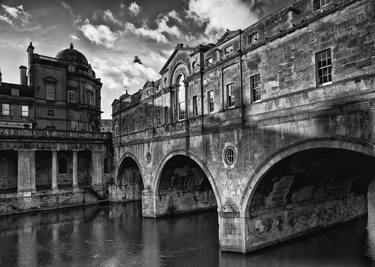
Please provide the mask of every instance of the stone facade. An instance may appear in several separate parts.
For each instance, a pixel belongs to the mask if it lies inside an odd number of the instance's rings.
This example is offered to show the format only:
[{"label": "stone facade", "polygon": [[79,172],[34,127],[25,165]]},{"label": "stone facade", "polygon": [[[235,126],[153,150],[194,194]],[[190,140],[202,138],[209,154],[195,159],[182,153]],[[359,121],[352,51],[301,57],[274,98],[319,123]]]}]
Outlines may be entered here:
[{"label": "stone facade", "polygon": [[[308,150],[319,151],[320,155],[330,155],[326,161],[332,162],[334,153],[347,152],[351,158],[358,158],[358,153],[374,158],[374,140],[375,29],[375,3],[369,0],[349,0],[329,1],[317,10],[311,0],[297,0],[291,5],[265,18],[244,30],[226,32],[217,43],[192,47],[178,45],[160,72],[161,78],[155,82],[148,82],[134,95],[125,94],[113,102],[114,147],[116,184],[130,159],[137,165],[144,189],[142,200],[144,216],[155,217],[167,215],[171,209],[190,212],[201,207],[194,204],[194,196],[200,191],[184,189],[176,198],[172,189],[167,195],[160,187],[165,179],[171,184],[171,176],[165,176],[165,170],[178,171],[178,166],[171,164],[179,157],[183,156],[194,162],[205,175],[214,195],[219,216],[219,234],[221,249],[243,253],[362,215],[367,209],[365,190],[354,191],[356,181],[366,181],[371,178],[369,173],[349,178],[337,175],[337,183],[324,176],[324,172],[330,170],[331,164],[321,164],[315,157],[312,163],[307,160],[303,153]],[[309,163],[316,165],[319,170],[313,183],[300,183],[299,170],[307,175]],[[275,167],[286,166],[290,159],[293,165],[279,176],[267,175]],[[327,184],[335,193],[331,199],[327,187],[319,188],[318,183]],[[339,173],[346,172],[338,164],[333,170]],[[300,218],[301,225],[295,227],[295,218]],[[188,181],[197,177],[190,172]],[[192,209],[184,209],[187,202]],[[281,205],[271,205],[279,200]],[[332,155],[327,150],[335,150]]]},{"label": "stone facade", "polygon": [[111,181],[112,155],[112,144],[111,133],[100,133],[100,92],[102,84],[95,74],[84,55],[71,47],[60,52],[53,58],[40,55],[34,53],[34,48],[30,42],[28,49],[28,76],[26,67],[20,66],[20,85],[2,82],[0,73],[0,102],[1,106],[0,117],[0,215],[24,212],[38,209],[57,208],[66,206],[87,204],[107,199],[107,192],[106,185]]},{"label": "stone facade", "polygon": [[100,131],[100,94],[102,83],[96,76],[84,55],[78,51],[74,49],[72,44],[69,48],[59,52],[55,58],[34,53],[34,48],[31,43],[27,49],[28,57],[28,69],[24,66],[20,66],[20,85],[6,83],[0,82],[0,94],[5,97],[1,98],[2,109],[0,115],[0,127],[14,127],[21,128],[26,127],[40,129],[78,131]]}]

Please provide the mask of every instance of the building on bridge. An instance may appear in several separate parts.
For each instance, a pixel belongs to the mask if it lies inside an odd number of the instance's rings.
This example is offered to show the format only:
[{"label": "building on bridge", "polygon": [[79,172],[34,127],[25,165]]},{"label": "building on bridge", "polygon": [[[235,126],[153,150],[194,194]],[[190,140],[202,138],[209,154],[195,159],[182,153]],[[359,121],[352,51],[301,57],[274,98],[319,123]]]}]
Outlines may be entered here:
[{"label": "building on bridge", "polygon": [[346,221],[365,214],[367,210],[367,187],[373,174],[370,170],[374,163],[375,48],[375,5],[373,0],[340,0],[336,1],[298,0],[243,30],[227,31],[216,43],[193,47],[178,45],[161,70],[159,81],[149,82],[133,95],[126,94],[113,101],[114,148],[116,183],[110,190],[112,200],[142,199],[144,217],[157,217],[206,209],[217,208],[219,220],[219,236],[221,249],[227,251],[247,252],[327,226]]},{"label": "building on bridge", "polygon": [[111,132],[111,133],[113,132],[112,125],[112,120],[110,119],[102,119],[101,122],[101,132]]},{"label": "building on bridge", "polygon": [[31,209],[50,208],[96,202],[104,197],[104,185],[110,178],[112,145],[111,133],[100,133],[100,92],[102,84],[95,74],[84,55],[71,46],[57,54],[54,58],[36,54],[31,43],[27,49],[28,57],[28,68],[20,66],[20,84],[14,84],[3,82],[0,76],[0,214],[6,214],[26,211]]}]

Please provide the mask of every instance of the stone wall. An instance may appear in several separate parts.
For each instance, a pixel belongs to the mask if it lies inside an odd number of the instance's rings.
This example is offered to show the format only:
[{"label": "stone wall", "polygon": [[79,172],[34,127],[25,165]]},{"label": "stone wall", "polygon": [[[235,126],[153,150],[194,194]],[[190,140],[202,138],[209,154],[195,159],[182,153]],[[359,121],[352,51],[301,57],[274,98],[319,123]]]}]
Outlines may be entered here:
[{"label": "stone wall", "polygon": [[85,190],[73,191],[73,189],[67,189],[65,190],[61,190],[57,193],[52,193],[52,191],[46,192],[38,192],[29,196],[5,195],[1,195],[0,200],[0,215],[5,215],[14,214],[46,209],[52,209],[91,204],[100,202],[97,196],[90,192]]}]

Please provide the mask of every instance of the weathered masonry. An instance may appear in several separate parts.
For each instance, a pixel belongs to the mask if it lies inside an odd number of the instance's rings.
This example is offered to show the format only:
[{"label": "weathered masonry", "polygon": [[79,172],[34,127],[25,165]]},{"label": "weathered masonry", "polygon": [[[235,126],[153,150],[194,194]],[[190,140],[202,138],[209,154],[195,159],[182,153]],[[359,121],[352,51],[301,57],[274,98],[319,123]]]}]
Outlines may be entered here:
[{"label": "weathered masonry", "polygon": [[17,213],[33,210],[54,208],[95,203],[105,198],[105,182],[110,176],[109,170],[105,163],[106,157],[110,157],[111,135],[99,133],[75,132],[29,129],[0,128],[0,215]]},{"label": "weathered masonry", "polygon": [[366,214],[368,185],[373,178],[375,147],[375,3],[371,0],[339,0],[335,1],[299,0],[244,30],[227,31],[217,43],[192,47],[178,45],[160,72],[160,80],[146,83],[143,89],[132,95],[125,94],[113,102],[114,143],[116,186],[111,187],[112,199],[142,199],[144,217],[156,217],[217,207],[219,218],[219,235],[221,249],[225,251],[247,252]]},{"label": "weathered masonry", "polygon": [[111,179],[112,141],[110,133],[100,133],[100,103],[101,81],[96,76],[84,55],[71,46],[58,53],[55,58],[41,55],[35,53],[31,42],[27,49],[28,57],[28,72],[25,66],[20,66],[20,84],[15,84],[3,82],[0,71],[0,215],[16,213],[29,211],[95,203],[107,198],[105,184]]}]

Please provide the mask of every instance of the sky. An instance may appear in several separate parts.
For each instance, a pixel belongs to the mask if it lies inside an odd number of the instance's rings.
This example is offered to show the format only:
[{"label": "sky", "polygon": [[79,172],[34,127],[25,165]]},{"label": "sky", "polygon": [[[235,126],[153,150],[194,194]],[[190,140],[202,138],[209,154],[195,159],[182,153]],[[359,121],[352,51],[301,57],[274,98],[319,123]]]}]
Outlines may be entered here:
[{"label": "sky", "polygon": [[[0,0],[0,65],[4,82],[19,83],[19,65],[27,65],[27,56],[26,51],[28,44],[32,41],[35,48],[34,52],[38,54],[55,57],[58,52],[68,47],[72,41],[75,48],[84,54],[96,73],[97,77],[102,79],[102,118],[111,118],[111,102],[127,91],[133,94],[147,82],[159,79],[159,71],[171,54],[177,44],[181,43],[191,46],[199,44],[215,43],[226,30],[244,29],[270,13],[289,4],[293,0],[129,0]],[[139,58],[141,62],[134,62],[135,55]]]}]

